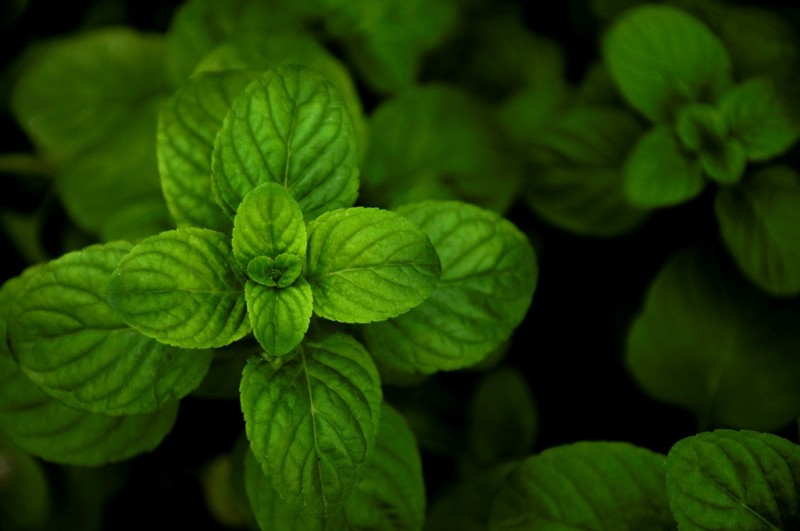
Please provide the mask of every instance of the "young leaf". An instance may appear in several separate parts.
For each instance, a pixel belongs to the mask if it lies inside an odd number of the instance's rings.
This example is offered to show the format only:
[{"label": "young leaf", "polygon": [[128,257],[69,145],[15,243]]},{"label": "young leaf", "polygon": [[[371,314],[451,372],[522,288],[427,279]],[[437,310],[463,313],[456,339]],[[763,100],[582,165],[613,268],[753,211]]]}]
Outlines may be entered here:
[{"label": "young leaf", "polygon": [[0,432],[26,452],[52,462],[85,466],[96,466],[111,462],[125,460],[141,453],[153,450],[172,429],[178,410],[178,401],[168,402],[156,413],[110,417],[73,409],[44,393],[23,375],[12,357],[0,354]]},{"label": "young leaf", "polygon": [[161,36],[138,33],[130,29],[117,27],[90,31],[49,45],[23,72],[13,92],[11,107],[18,121],[30,136],[39,150],[56,161],[61,162],[99,143],[122,127],[144,106],[168,93],[169,87],[165,79],[163,62],[164,52]]},{"label": "young leaf", "polygon": [[346,335],[336,334],[315,343],[303,343],[294,358],[269,360],[252,358],[245,369],[241,386],[241,399],[246,425],[247,436],[257,460],[279,496],[298,509],[317,517],[332,515],[344,505],[363,476],[375,450],[375,438],[379,428],[381,391],[378,373],[369,354],[358,342]]},{"label": "young leaf", "polygon": [[233,251],[242,270],[247,271],[252,260],[258,257],[268,257],[274,259],[279,255],[287,253],[304,259],[306,251],[307,235],[302,213],[298,205],[292,197],[281,185],[274,183],[264,183],[247,194],[238,209],[235,217],[232,241]]},{"label": "young leaf", "polygon": [[226,213],[232,217],[246,194],[259,185],[268,182],[278,183],[294,196],[307,220],[312,219],[327,211],[352,205],[357,195],[358,183],[358,159],[353,124],[346,105],[330,82],[307,68],[292,64],[271,70],[249,85],[245,92],[236,99],[216,138],[212,158],[212,175],[217,201]]},{"label": "young leaf", "polygon": [[771,434],[748,431],[717,430],[682,439],[670,449],[667,461],[667,487],[672,511],[681,529],[800,529],[800,448],[789,441]]},{"label": "young leaf", "polygon": [[642,5],[628,11],[618,19],[605,36],[603,43],[603,53],[612,76],[623,95],[631,105],[653,121],[666,122],[670,120],[679,106],[688,102],[709,102],[730,83],[731,63],[727,51],[717,37],[701,22],[683,11],[665,5]]},{"label": "young leaf", "polygon": [[340,322],[365,323],[383,320],[396,316],[420,304],[434,290],[441,271],[439,258],[428,236],[413,223],[392,212],[373,208],[358,207],[328,212],[309,224],[306,275],[314,294],[314,312],[324,318]]},{"label": "young leaf", "polygon": [[313,310],[312,289],[305,279],[301,277],[293,285],[286,287],[269,287],[253,281],[248,281],[245,289],[248,311],[255,337],[266,353],[272,356],[281,356],[290,352],[301,342],[308,328]]},{"label": "young leaf", "polygon": [[749,159],[754,160],[764,160],[785,152],[798,138],[800,129],[791,119],[782,102],[779,98],[771,81],[765,78],[752,78],[738,85],[726,93],[722,98],[719,105],[733,136],[742,143]]},{"label": "young leaf", "polygon": [[629,155],[624,167],[624,187],[625,195],[632,204],[644,208],[654,208],[672,206],[688,201],[701,193],[705,185],[699,163],[682,150],[670,128],[666,126],[657,126],[642,137]]},{"label": "young leaf", "polygon": [[440,370],[452,370],[476,364],[507,339],[526,314],[537,282],[538,270],[535,254],[526,236],[511,223],[494,213],[466,203],[429,201],[405,205],[397,212],[422,228],[429,236],[441,260],[442,273],[437,287],[426,301],[407,313],[385,322],[370,324],[363,329],[371,352],[383,364],[402,371],[430,373]]},{"label": "young leaf", "polygon": [[700,162],[704,172],[712,179],[717,182],[726,185],[735,184],[740,180],[745,171],[747,160],[747,156],[745,150],[742,145],[738,140],[731,138],[722,145],[719,150],[700,154]]},{"label": "young leaf", "polygon": [[88,247],[65,255],[36,269],[27,280],[10,310],[8,327],[9,343],[22,371],[47,394],[74,408],[107,415],[147,413],[155,411],[171,400],[182,398],[199,385],[210,364],[211,352],[181,350],[161,344],[128,327],[106,301],[109,280],[115,268],[131,248],[130,244],[118,242]]},{"label": "young leaf", "polygon": [[[800,340],[793,310],[759,293],[707,255],[694,250],[681,253],[669,260],[650,287],[642,314],[634,321],[627,340],[627,363],[635,378],[648,394],[662,401],[683,406],[695,413],[701,427],[723,425],[764,430],[775,429],[797,418],[800,401],[800,360],[796,355]],[[773,330],[786,330],[776,335]]]},{"label": "young leaf", "polygon": [[724,241],[742,271],[763,290],[771,294],[789,296],[800,293],[800,176],[793,170],[784,166],[772,166],[753,174],[737,187],[720,189],[715,200],[715,210]]},{"label": "young leaf", "polygon": [[260,73],[254,70],[230,70],[223,72],[212,72],[199,74],[191,78],[171,97],[162,110],[158,121],[157,142],[158,169],[161,179],[161,186],[170,212],[178,227],[193,226],[204,227],[226,233],[230,232],[230,220],[223,214],[215,200],[211,184],[211,158],[215,139],[224,119],[234,100]]},{"label": "young leaf", "polygon": [[109,281],[108,288],[108,302],[126,324],[161,343],[184,348],[208,348],[225,346],[241,338],[251,330],[247,315],[243,278],[237,267],[227,236],[209,229],[187,228],[164,232],[141,241],[120,262]]},{"label": "young leaf", "polygon": [[676,526],[669,510],[665,480],[666,460],[663,455],[623,442],[580,442],[549,449],[524,461],[510,476],[506,485],[496,496],[492,512],[490,528],[494,530],[523,530],[548,528],[593,530],[620,529],[672,530]]}]

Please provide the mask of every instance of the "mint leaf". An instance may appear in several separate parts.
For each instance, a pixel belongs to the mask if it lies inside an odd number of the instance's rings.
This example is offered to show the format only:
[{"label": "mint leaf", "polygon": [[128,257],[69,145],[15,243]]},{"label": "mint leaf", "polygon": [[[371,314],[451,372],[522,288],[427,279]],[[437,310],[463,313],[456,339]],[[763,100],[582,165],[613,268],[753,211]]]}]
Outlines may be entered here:
[{"label": "mint leaf", "polygon": [[754,160],[765,160],[781,154],[794,144],[800,134],[800,128],[792,121],[786,108],[778,96],[772,82],[765,78],[752,78],[729,90],[722,98],[719,105],[733,136],[742,143],[749,159]]},{"label": "mint leaf", "polygon": [[112,272],[131,249],[130,243],[118,242],[89,247],[65,255],[36,269],[19,292],[9,314],[8,332],[10,345],[23,373],[49,395],[76,409],[108,415],[147,413],[156,411],[169,401],[183,397],[199,384],[208,368],[212,352],[181,350],[161,344],[128,327],[105,300]]},{"label": "mint leaf", "polygon": [[623,192],[623,162],[642,132],[642,127],[630,112],[606,106],[574,106],[557,117],[552,117],[530,141],[535,147],[531,151],[544,162],[525,183],[525,198],[536,213],[552,224],[576,233],[594,236],[613,236],[632,230],[644,220],[647,211],[630,205]]},{"label": "mint leaf", "polygon": [[242,270],[248,271],[252,261],[260,256],[274,259],[283,254],[294,255],[301,259],[305,257],[307,235],[302,213],[298,205],[292,197],[281,185],[274,183],[266,183],[257,187],[245,196],[235,215],[232,241],[233,251]]},{"label": "mint leaf", "polygon": [[178,403],[174,401],[165,403],[156,413],[110,417],[74,409],[47,395],[23,375],[12,357],[0,354],[0,433],[7,437],[26,452],[52,462],[85,466],[94,466],[127,459],[144,452],[153,450],[172,429],[178,410]]},{"label": "mint leaf", "polygon": [[46,529],[51,517],[52,496],[45,470],[39,462],[0,436],[0,529],[29,531]]},{"label": "mint leaf", "polygon": [[12,94],[11,107],[18,121],[40,151],[55,162],[62,162],[96,145],[126,125],[127,121],[152,100],[168,93],[169,87],[165,78],[163,61],[164,53],[163,41],[160,36],[139,33],[127,28],[107,28],[90,31],[49,44],[23,72]]},{"label": "mint leaf", "polygon": [[653,121],[668,123],[680,105],[689,102],[710,102],[730,83],[731,61],[722,43],[703,23],[683,11],[665,5],[642,5],[628,11],[617,19],[603,39],[603,53],[611,74],[621,92],[631,105]]},{"label": "mint leaf", "polygon": [[[648,394],[661,401],[682,406],[695,413],[700,426],[731,426],[764,430],[779,428],[797,417],[800,400],[800,359],[795,355],[800,344],[800,336],[791,323],[796,321],[795,309],[781,304],[761,294],[732,272],[723,268],[713,257],[693,249],[679,254],[669,260],[650,286],[642,312],[634,322],[627,339],[627,363],[635,379]],[[774,334],[775,329],[784,330],[781,334]]]},{"label": "mint leaf", "polygon": [[80,228],[107,241],[142,238],[171,228],[172,224],[161,191],[155,154],[155,134],[158,112],[163,102],[161,98],[151,98],[148,102],[139,104],[135,113],[126,118],[125,122],[90,149],[73,157],[56,176],[57,190],[70,217]]},{"label": "mint leaf", "polygon": [[308,225],[308,248],[305,274],[314,293],[314,312],[326,319],[351,323],[365,323],[383,320],[396,316],[420,304],[435,288],[441,270],[438,256],[427,235],[413,223],[392,212],[373,208],[359,208],[339,209],[325,214]]},{"label": "mint leaf", "polygon": [[291,285],[286,287],[271,287],[251,281],[247,282],[245,290],[248,310],[255,337],[268,355],[281,356],[290,352],[300,343],[308,329],[313,309],[312,289],[306,280],[301,277]]},{"label": "mint leaf", "polygon": [[737,183],[741,178],[745,171],[747,160],[747,155],[741,143],[735,139],[729,139],[726,143],[722,145],[718,151],[700,154],[700,162],[705,174],[719,183],[726,185]]},{"label": "mint leaf", "polygon": [[441,260],[442,273],[437,287],[424,303],[405,314],[391,320],[366,326],[364,332],[370,351],[382,364],[401,371],[430,373],[440,370],[452,370],[476,364],[507,339],[526,314],[537,282],[538,270],[534,252],[525,235],[512,224],[495,213],[466,203],[428,201],[406,205],[398,209],[398,213],[420,226],[429,236]]},{"label": "mint leaf", "polygon": [[724,241],[742,271],[763,290],[774,295],[795,295],[800,293],[800,204],[800,178],[794,170],[784,166],[773,166],[756,172],[737,187],[721,189],[718,193],[715,202],[715,210]]},{"label": "mint leaf", "polygon": [[453,87],[432,85],[411,88],[382,103],[373,113],[370,122],[370,141],[363,165],[364,194],[372,205],[393,208],[407,202],[428,199],[463,199],[500,212],[508,208],[519,190],[521,175],[501,132],[500,126],[482,102]]},{"label": "mint leaf", "polygon": [[699,163],[682,149],[669,127],[665,126],[657,126],[640,138],[624,165],[624,189],[627,199],[633,204],[642,208],[654,208],[672,206],[685,202],[699,195],[705,186]]},{"label": "mint leaf", "polygon": [[423,479],[421,461],[414,436],[403,417],[391,407],[384,403],[382,408],[380,430],[377,437],[375,455],[362,480],[344,508],[348,524],[355,529],[378,529],[417,530],[422,529],[425,513],[425,485]]},{"label": "mint leaf", "polygon": [[270,360],[251,358],[244,372],[241,388],[241,401],[246,423],[246,432],[254,455],[279,496],[296,508],[316,517],[332,515],[344,505],[363,476],[375,450],[375,438],[379,427],[381,392],[378,374],[370,356],[358,342],[346,335],[336,334],[319,341],[303,343],[294,357]]},{"label": "mint leaf", "polygon": [[215,139],[224,119],[234,100],[260,73],[253,70],[232,70],[224,72],[198,74],[187,81],[169,100],[161,111],[158,122],[157,143],[158,168],[161,179],[161,186],[170,212],[178,227],[192,226],[205,227],[226,233],[230,232],[230,220],[223,214],[215,200],[211,184],[211,158]]},{"label": "mint leaf", "polygon": [[184,348],[198,349],[224,346],[243,337],[251,331],[244,294],[244,279],[237,268],[227,236],[209,229],[186,228],[164,232],[141,241],[119,263],[108,283],[108,302],[126,324],[161,343]]},{"label": "mint leaf", "polygon": [[675,524],[669,510],[665,483],[666,461],[663,455],[623,442],[580,442],[549,449],[524,461],[510,476],[506,485],[496,496],[492,512],[490,528],[498,530],[523,530],[547,528],[592,530],[621,529],[674,529]]},{"label": "mint leaf", "polygon": [[216,138],[212,159],[212,175],[217,201],[226,213],[232,217],[246,194],[259,185],[268,182],[278,183],[294,197],[307,219],[312,219],[327,211],[352,205],[357,195],[358,177],[356,139],[348,109],[332,84],[308,68],[292,65],[271,70],[249,85],[246,91],[236,99]]},{"label": "mint leaf", "polygon": [[716,430],[680,440],[670,450],[667,462],[667,487],[672,511],[681,529],[795,529],[800,527],[800,502],[797,494],[800,489],[800,450],[797,445],[774,435],[749,431]]}]

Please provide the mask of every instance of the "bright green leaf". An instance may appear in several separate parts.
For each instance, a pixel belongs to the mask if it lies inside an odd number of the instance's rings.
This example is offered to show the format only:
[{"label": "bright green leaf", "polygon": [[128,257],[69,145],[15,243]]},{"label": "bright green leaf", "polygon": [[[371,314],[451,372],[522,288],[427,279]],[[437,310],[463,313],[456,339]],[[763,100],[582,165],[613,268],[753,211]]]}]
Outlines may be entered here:
[{"label": "bright green leaf", "polygon": [[298,205],[289,193],[280,185],[273,183],[264,183],[247,194],[238,209],[235,217],[232,241],[233,251],[242,270],[247,271],[252,260],[258,257],[266,257],[274,259],[279,255],[288,253],[305,258],[307,235],[302,213]]},{"label": "bright green leaf", "polygon": [[506,486],[496,495],[490,525],[491,530],[576,529],[591,531],[620,530],[672,530],[676,526],[669,510],[665,481],[666,467],[666,456],[623,442],[581,442],[549,449],[524,461],[510,476]]},{"label": "bright green leaf", "polygon": [[440,370],[452,370],[476,364],[507,339],[526,314],[537,282],[538,270],[535,254],[526,236],[511,223],[494,213],[466,203],[429,201],[402,206],[397,212],[420,226],[429,236],[441,260],[442,272],[437,288],[424,303],[409,312],[389,321],[371,324],[363,329],[371,353],[383,364],[402,371],[430,373]]},{"label": "bright green leaf", "polygon": [[439,258],[428,236],[413,223],[392,212],[373,208],[359,207],[328,212],[308,225],[308,250],[305,273],[314,293],[314,311],[323,318],[340,322],[363,323],[384,320],[398,315],[420,304],[435,288],[441,270]]},{"label": "bright green leaf", "polygon": [[772,82],[764,78],[753,78],[738,85],[723,96],[719,105],[733,136],[742,143],[749,159],[754,160],[764,160],[785,152],[799,138],[800,129],[792,120],[777,94]]},{"label": "bright green leaf", "polygon": [[212,159],[213,184],[218,203],[231,218],[246,194],[261,184],[268,182],[278,183],[294,197],[307,219],[312,219],[326,211],[349,206],[356,200],[358,185],[358,159],[353,124],[346,105],[332,84],[308,68],[294,65],[272,69],[255,81],[235,101],[216,138]]},{"label": "bright green leaf", "polygon": [[125,323],[158,342],[174,346],[193,349],[219,347],[232,343],[250,332],[244,293],[244,278],[238,270],[227,236],[209,229],[187,228],[164,232],[141,241],[122,259],[110,279],[108,286],[108,302]]},{"label": "bright green leaf", "polygon": [[246,272],[249,277],[257,283],[267,287],[285,288],[290,286],[295,283],[300,276],[302,271],[303,263],[302,259],[295,254],[287,253],[281,253],[275,259],[264,256],[258,256],[254,258],[248,263]]},{"label": "bright green leaf", "polygon": [[94,466],[127,459],[144,452],[153,450],[172,429],[178,410],[178,402],[167,402],[157,413],[110,417],[72,409],[45,394],[22,374],[12,357],[0,354],[0,432],[25,451],[49,461],[65,464]]},{"label": "bright green leaf", "polygon": [[27,280],[10,311],[8,327],[9,343],[22,371],[47,394],[74,408],[107,415],[147,413],[157,410],[169,401],[183,397],[199,385],[208,368],[212,352],[183,350],[161,344],[128,327],[106,301],[109,280],[113,271],[131,248],[130,244],[119,242],[93,246],[63,256],[36,269]]},{"label": "bright green leaf", "polygon": [[245,291],[249,316],[256,339],[268,354],[274,356],[281,356],[290,352],[300,343],[308,329],[313,309],[312,290],[307,281],[301,277],[293,285],[286,287],[270,287],[251,281],[247,282]]},{"label": "bright green leaf", "polygon": [[800,293],[800,178],[794,170],[784,166],[774,166],[762,170],[752,175],[737,187],[721,189],[716,197],[715,206],[717,218],[724,241],[742,271],[763,290],[774,295],[795,295]]},{"label": "bright green leaf", "polygon": [[[800,401],[800,359],[796,356],[800,343],[794,311],[761,294],[732,272],[722,267],[714,257],[692,249],[670,259],[653,282],[647,294],[643,311],[634,322],[627,339],[627,363],[636,380],[648,394],[661,401],[682,406],[694,412],[701,426],[729,426],[765,430],[778,428],[797,418]],[[785,330],[780,335],[774,330]]]},{"label": "bright green leaf", "polygon": [[452,87],[434,85],[408,89],[383,103],[374,111],[370,123],[370,143],[363,165],[364,192],[371,205],[393,208],[407,202],[428,199],[462,199],[499,211],[507,209],[518,193],[521,176],[497,123],[483,103]]},{"label": "bright green leaf", "polygon": [[128,120],[153,101],[168,93],[169,89],[164,73],[164,48],[161,36],[138,33],[130,29],[117,27],[89,31],[48,45],[23,72],[14,90],[11,105],[15,116],[41,152],[58,162],[62,162],[83,151],[92,148],[127,124]]},{"label": "bright green leaf", "polygon": [[653,121],[668,123],[680,105],[689,102],[710,102],[730,83],[731,63],[727,51],[717,37],[701,22],[692,16],[673,7],[649,4],[633,8],[618,18],[604,38],[603,49],[605,60],[618,87],[630,104]]},{"label": "bright green leaf", "polygon": [[375,454],[356,490],[344,508],[348,524],[354,529],[412,531],[421,529],[425,515],[425,485],[423,479],[421,461],[414,436],[403,417],[391,407],[385,404],[382,408],[380,430],[377,437]]},{"label": "bright green leaf", "polygon": [[694,530],[720,529],[759,530],[786,530],[800,528],[800,448],[791,442],[771,434],[748,431],[716,430],[680,440],[670,450],[667,462],[667,487],[672,511],[681,529]]},{"label": "bright green leaf", "polygon": [[370,356],[358,342],[348,336],[337,334],[328,337],[318,343],[306,342],[298,349],[296,356],[268,361],[253,357],[245,369],[241,387],[241,401],[246,423],[246,431],[253,453],[278,495],[296,508],[317,517],[333,514],[344,505],[362,478],[375,450],[375,439],[379,427],[381,391],[378,373]]},{"label": "bright green leaf", "polygon": [[632,204],[644,208],[654,208],[672,206],[688,201],[701,193],[705,186],[705,182],[702,176],[700,164],[682,149],[669,127],[658,126],[642,136],[629,156],[624,167],[624,187],[625,195]]},{"label": "bright green leaf", "polygon": [[158,169],[161,179],[161,185],[170,213],[179,227],[190,226],[206,227],[226,233],[230,232],[230,221],[223,213],[215,200],[211,184],[211,158],[215,139],[224,119],[234,100],[260,73],[254,70],[230,70],[223,72],[212,72],[199,74],[191,78],[174,94],[161,111],[158,123],[157,142]]},{"label": "bright green leaf", "polygon": [[530,390],[522,374],[510,368],[505,368],[492,372],[482,380],[473,397],[470,409],[470,425],[468,439],[471,455],[480,466],[501,464],[508,461],[525,457],[531,452],[537,429],[537,413]]},{"label": "bright green leaf", "polygon": [[[51,494],[46,473],[40,463],[8,441],[0,435],[0,528],[12,531],[16,530],[25,531],[45,530],[51,516]],[[0,354],[0,366],[4,357]]]}]

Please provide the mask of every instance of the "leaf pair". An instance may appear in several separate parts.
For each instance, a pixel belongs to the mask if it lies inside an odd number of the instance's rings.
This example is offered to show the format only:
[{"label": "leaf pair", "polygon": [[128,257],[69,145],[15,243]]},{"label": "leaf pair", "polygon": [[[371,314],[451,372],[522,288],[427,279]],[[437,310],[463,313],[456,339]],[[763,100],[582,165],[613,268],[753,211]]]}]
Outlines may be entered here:
[{"label": "leaf pair", "polygon": [[579,528],[588,530],[617,529],[674,529],[676,521],[680,529],[795,529],[800,523],[800,504],[797,499],[800,486],[800,447],[775,435],[746,431],[718,430],[683,439],[673,446],[667,457],[626,443],[604,442],[582,442],[550,449],[527,459],[514,471],[496,496],[491,515],[489,529]]},{"label": "leaf pair", "polygon": [[187,348],[222,347],[253,331],[261,346],[272,356],[290,352],[304,337],[313,311],[324,318],[349,323],[371,322],[396,316],[421,303],[435,287],[440,273],[439,259],[427,236],[414,224],[392,212],[362,208],[339,209],[325,214],[306,226],[299,206],[282,186],[267,182],[246,195],[235,216],[231,245],[225,235],[206,229],[189,228],[166,232],[140,242],[114,272],[109,291],[109,301],[131,326],[162,342]]}]

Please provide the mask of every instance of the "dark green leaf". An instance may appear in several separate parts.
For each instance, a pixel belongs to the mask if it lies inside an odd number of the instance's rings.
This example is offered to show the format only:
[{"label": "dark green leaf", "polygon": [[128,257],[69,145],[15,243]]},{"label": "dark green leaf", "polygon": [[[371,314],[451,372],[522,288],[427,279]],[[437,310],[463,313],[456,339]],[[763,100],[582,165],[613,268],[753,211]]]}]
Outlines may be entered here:
[{"label": "dark green leaf", "polygon": [[278,495],[298,510],[318,517],[331,515],[342,508],[362,478],[375,450],[375,438],[379,429],[381,391],[378,373],[370,356],[359,343],[348,336],[336,334],[317,343],[305,342],[298,348],[296,356],[271,360],[252,358],[245,369],[241,389],[241,401],[246,423],[246,431],[253,453]]},{"label": "dark green leaf", "polygon": [[130,244],[119,242],[94,246],[68,254],[37,269],[30,275],[11,308],[8,327],[9,343],[23,373],[49,395],[72,407],[101,414],[116,415],[154,412],[171,400],[185,396],[199,384],[208,368],[212,352],[183,350],[161,344],[128,327],[107,303],[106,295],[111,274],[131,248]]},{"label": "dark green leaf", "polygon": [[163,193],[172,216],[179,227],[190,226],[206,227],[226,233],[230,232],[230,221],[223,213],[215,200],[211,185],[211,159],[215,138],[234,99],[261,73],[254,70],[230,70],[223,72],[209,72],[196,75],[189,80],[174,94],[161,111],[158,122],[157,143],[158,166]]},{"label": "dark green leaf", "polygon": [[649,4],[633,8],[617,19],[604,38],[603,53],[612,75],[622,93],[631,105],[652,120],[666,122],[670,120],[679,106],[687,102],[711,102],[717,94],[730,83],[731,63],[727,51],[717,37],[701,22],[687,13],[669,6]]},{"label": "dark green leaf", "polygon": [[248,310],[255,337],[266,353],[272,356],[281,356],[290,352],[300,343],[308,329],[313,309],[312,289],[307,281],[301,277],[292,285],[285,287],[270,287],[248,280],[245,290]]},{"label": "dark green leaf", "polygon": [[538,270],[535,254],[526,236],[511,223],[494,213],[466,203],[430,201],[406,205],[398,209],[398,213],[420,226],[429,236],[441,259],[442,273],[437,287],[424,303],[405,314],[385,322],[371,324],[363,329],[371,352],[382,363],[389,367],[409,372],[431,373],[440,370],[452,370],[476,364],[507,339],[526,314],[537,282]]},{"label": "dark green leaf", "polygon": [[[778,428],[796,418],[800,401],[800,361],[796,354],[800,345],[800,338],[792,309],[762,295],[729,270],[724,269],[712,257],[695,250],[681,253],[668,261],[649,289],[643,312],[634,322],[628,337],[627,362],[635,378],[647,393],[661,401],[686,407],[697,415],[700,426],[732,426],[766,430]],[[778,335],[774,330],[785,330]]]},{"label": "dark green leaf", "polygon": [[[45,530],[50,517],[51,503],[50,487],[43,467],[33,458],[0,436],[0,528],[12,531],[17,530],[26,531]],[[0,366],[2,363],[3,355],[0,355]]]},{"label": "dark green leaf", "polygon": [[268,182],[278,183],[286,189],[299,204],[306,219],[312,219],[327,211],[352,205],[357,195],[358,183],[358,163],[355,133],[347,107],[332,84],[308,68],[292,65],[271,70],[249,85],[245,92],[236,99],[216,138],[212,159],[213,184],[218,202],[226,213],[232,217],[246,194],[259,185]]},{"label": "dark green leaf", "polygon": [[800,448],[789,441],[770,434],[747,431],[717,430],[696,435],[677,442],[670,451],[668,457],[667,487],[672,511],[681,529],[694,530],[723,529],[758,530],[787,530],[800,528]]},{"label": "dark green leaf", "polygon": [[492,512],[490,528],[494,530],[577,529],[590,531],[621,530],[671,530],[676,526],[669,510],[665,480],[666,460],[663,455],[622,442],[580,442],[574,444],[552,448],[525,460],[510,476],[506,485],[496,496]]},{"label": "dark green leaf", "polygon": [[192,349],[221,347],[241,338],[251,331],[244,293],[244,279],[237,266],[226,235],[207,229],[186,228],[164,232],[141,241],[121,261],[111,276],[108,286],[108,302],[125,323],[147,336],[169,345]]},{"label": "dark green leaf", "polygon": [[393,212],[372,208],[339,209],[325,214],[308,225],[308,250],[305,273],[314,293],[314,312],[325,318],[339,322],[365,323],[383,320],[396,316],[420,304],[435,288],[441,270],[439,258],[428,236],[413,223]]},{"label": "dark green leaf", "polygon": [[657,126],[642,137],[629,155],[624,167],[624,187],[625,195],[632,204],[644,208],[652,208],[672,206],[685,202],[699,195],[705,186],[705,182],[702,176],[700,163],[682,149],[669,127],[665,126]]},{"label": "dark green leaf", "polygon": [[794,170],[784,166],[774,166],[762,170],[752,175],[737,187],[721,189],[716,197],[715,206],[717,218],[724,241],[742,271],[763,290],[774,295],[795,295],[800,293],[800,178]]}]

